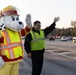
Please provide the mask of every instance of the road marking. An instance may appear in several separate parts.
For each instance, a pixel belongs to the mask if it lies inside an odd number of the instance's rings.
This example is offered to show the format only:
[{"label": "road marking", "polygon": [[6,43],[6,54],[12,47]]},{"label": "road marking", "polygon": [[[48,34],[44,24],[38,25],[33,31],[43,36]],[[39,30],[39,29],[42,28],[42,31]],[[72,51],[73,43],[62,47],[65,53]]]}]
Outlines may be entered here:
[{"label": "road marking", "polygon": [[[53,51],[57,51],[55,50],[46,50],[47,52],[51,52],[52,54],[57,55],[63,56],[71,59],[75,59],[76,61],[76,57],[72,57],[65,54],[70,54],[72,52],[67,52],[57,53]],[[58,50],[58,52],[59,52],[59,51]]]}]

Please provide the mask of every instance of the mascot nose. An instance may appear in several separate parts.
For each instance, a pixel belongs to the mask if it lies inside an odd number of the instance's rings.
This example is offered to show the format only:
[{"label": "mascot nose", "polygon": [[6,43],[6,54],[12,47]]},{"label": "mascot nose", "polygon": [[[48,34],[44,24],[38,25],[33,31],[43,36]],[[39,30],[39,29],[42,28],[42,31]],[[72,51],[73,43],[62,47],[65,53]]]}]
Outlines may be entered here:
[{"label": "mascot nose", "polygon": [[23,22],[19,22],[20,26],[22,23]]}]

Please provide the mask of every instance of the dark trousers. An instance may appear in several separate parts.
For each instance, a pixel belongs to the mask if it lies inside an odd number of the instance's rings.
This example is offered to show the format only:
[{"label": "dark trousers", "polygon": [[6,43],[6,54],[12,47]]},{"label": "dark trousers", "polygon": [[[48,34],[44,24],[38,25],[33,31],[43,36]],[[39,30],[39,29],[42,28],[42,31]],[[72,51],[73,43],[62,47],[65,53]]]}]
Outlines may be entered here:
[{"label": "dark trousers", "polygon": [[43,54],[45,53],[40,52],[42,53],[38,52],[33,52],[32,55],[31,60],[32,58],[32,75],[40,75],[42,70],[43,62]]}]

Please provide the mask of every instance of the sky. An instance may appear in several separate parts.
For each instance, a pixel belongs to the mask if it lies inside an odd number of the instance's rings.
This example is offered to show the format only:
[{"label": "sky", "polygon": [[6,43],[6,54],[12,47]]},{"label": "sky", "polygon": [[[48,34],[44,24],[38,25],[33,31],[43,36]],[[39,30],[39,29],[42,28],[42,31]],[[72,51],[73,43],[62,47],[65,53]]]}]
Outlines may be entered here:
[{"label": "sky", "polygon": [[60,18],[60,20],[56,23],[56,27],[59,28],[64,28],[62,27],[66,28],[71,27],[71,21],[75,21],[76,19],[76,0],[0,0],[0,10],[1,10],[7,6],[10,5],[11,5],[16,7],[20,10],[18,11],[20,16],[20,20],[24,22],[24,23],[26,27],[25,18],[27,14],[31,14],[32,22],[32,26],[33,24],[33,22],[37,20],[41,21],[42,28],[43,28],[47,27],[53,23],[54,19],[54,17],[55,17],[59,16]]}]

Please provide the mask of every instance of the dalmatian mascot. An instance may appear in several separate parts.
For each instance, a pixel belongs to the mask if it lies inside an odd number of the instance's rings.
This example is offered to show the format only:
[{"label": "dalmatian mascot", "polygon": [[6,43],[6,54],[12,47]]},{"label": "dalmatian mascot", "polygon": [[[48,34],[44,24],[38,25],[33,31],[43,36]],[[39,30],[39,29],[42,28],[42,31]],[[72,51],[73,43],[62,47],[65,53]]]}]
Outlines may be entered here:
[{"label": "dalmatian mascot", "polygon": [[18,75],[19,68],[19,64],[23,59],[24,54],[23,49],[21,36],[26,36],[30,31],[32,27],[31,20],[31,15],[29,14],[26,15],[26,20],[25,18],[26,24],[27,24],[25,28],[24,27],[23,21],[22,23],[19,19],[19,16],[17,8],[13,6],[8,6],[6,7],[2,10],[0,12],[0,75]]}]

